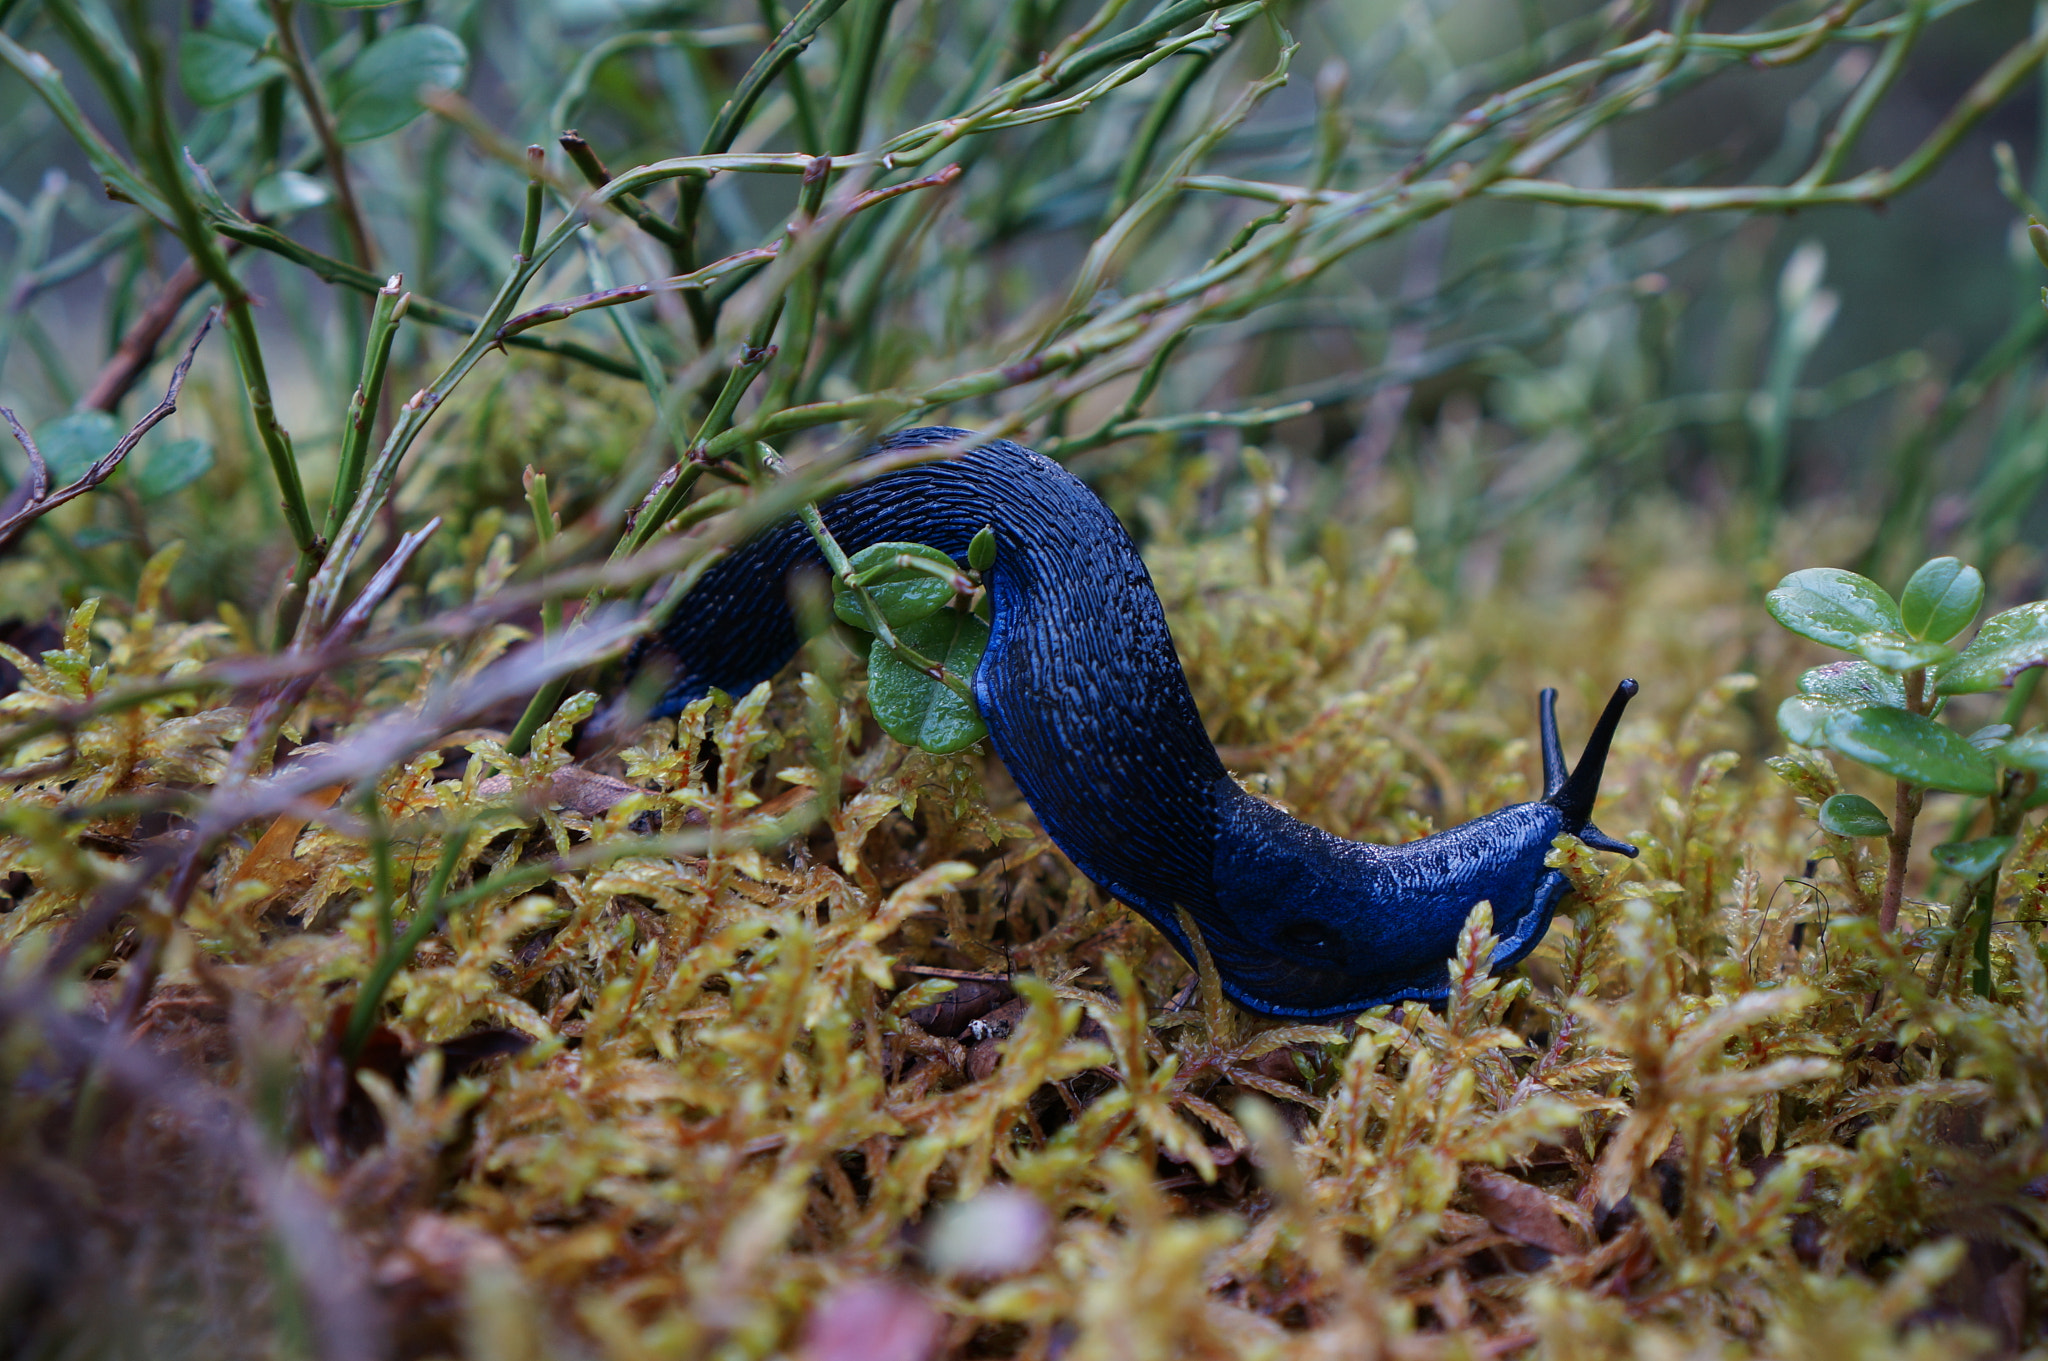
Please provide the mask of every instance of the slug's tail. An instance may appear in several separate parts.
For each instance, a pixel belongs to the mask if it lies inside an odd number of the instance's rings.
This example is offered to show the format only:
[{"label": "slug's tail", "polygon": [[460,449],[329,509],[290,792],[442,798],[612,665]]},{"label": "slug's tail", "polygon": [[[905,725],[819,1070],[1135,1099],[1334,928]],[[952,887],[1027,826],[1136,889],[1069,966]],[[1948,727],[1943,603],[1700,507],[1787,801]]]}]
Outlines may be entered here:
[{"label": "slug's tail", "polygon": [[1611,743],[1625,708],[1640,687],[1633,678],[1621,681],[1597,722],[1577,766],[1567,773],[1555,718],[1555,690],[1546,688],[1538,697],[1545,786],[1543,801],[1562,812],[1567,830],[1592,847],[1633,857],[1639,853],[1636,847],[1607,836],[1590,822]]}]

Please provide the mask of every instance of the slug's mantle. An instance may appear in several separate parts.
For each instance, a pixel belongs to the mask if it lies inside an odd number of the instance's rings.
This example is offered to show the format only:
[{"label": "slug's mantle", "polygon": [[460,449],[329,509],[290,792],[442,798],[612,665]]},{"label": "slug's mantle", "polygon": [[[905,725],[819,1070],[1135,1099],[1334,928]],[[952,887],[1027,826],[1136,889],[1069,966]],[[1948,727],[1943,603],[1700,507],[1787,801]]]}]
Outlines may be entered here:
[{"label": "slug's mantle", "polygon": [[[1190,961],[1195,955],[1177,917],[1182,908],[1198,924],[1227,994],[1255,1012],[1303,1018],[1334,1017],[1404,1000],[1440,1001],[1448,992],[1447,962],[1473,905],[1490,900],[1499,941],[1494,968],[1514,963],[1540,941],[1568,883],[1543,861],[1555,837],[1571,832],[1595,847],[1635,855],[1589,822],[1609,743],[1636,682],[1624,680],[1601,716],[1577,768],[1567,774],[1556,734],[1551,690],[1540,699],[1546,794],[1413,843],[1389,847],[1349,841],[1306,824],[1244,792],[1228,775],[1201,722],[1148,571],[1115,515],[1084,484],[1048,458],[1004,440],[892,473],[837,496],[821,508],[829,529],[848,554],[882,541],[922,541],[964,563],[973,534],[992,525],[998,553],[986,577],[993,607],[992,637],[971,684],[993,745],[1051,838],[1087,876],[1161,929]],[[671,715],[712,687],[739,694],[776,673],[799,647],[785,583],[793,570],[825,570],[808,533],[793,520],[759,535],[709,570],[635,662],[665,661],[672,676],[654,715]],[[964,430],[933,426],[890,435],[872,453],[973,439]]]}]

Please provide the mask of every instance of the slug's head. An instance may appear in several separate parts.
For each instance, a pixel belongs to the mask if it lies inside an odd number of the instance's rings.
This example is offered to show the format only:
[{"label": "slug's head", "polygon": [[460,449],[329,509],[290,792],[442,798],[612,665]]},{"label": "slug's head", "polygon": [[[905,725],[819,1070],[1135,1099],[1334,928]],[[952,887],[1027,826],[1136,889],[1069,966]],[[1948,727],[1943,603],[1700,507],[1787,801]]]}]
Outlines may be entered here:
[{"label": "slug's head", "polygon": [[1564,816],[1564,830],[1594,848],[1635,857],[1638,848],[1605,835],[1590,821],[1611,743],[1625,708],[1639,689],[1637,681],[1627,678],[1619,684],[1595,726],[1577,766],[1567,772],[1554,713],[1556,690],[1547,688],[1539,694],[1540,729],[1545,779],[1544,802]]}]

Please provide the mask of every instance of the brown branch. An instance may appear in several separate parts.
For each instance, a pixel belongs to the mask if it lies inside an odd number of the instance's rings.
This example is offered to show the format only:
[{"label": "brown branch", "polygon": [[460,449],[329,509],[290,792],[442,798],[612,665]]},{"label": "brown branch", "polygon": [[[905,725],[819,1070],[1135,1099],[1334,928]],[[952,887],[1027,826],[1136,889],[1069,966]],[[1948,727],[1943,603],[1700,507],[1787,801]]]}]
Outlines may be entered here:
[{"label": "brown branch", "polygon": [[609,288],[548,304],[512,317],[499,328],[495,336],[502,341],[541,324],[563,319],[582,311],[640,300],[659,292],[700,290],[738,269],[775,258],[779,249],[779,243],[742,251],[712,263],[690,274]]},{"label": "brown branch", "polygon": [[[112,413],[153,361],[163,338],[174,323],[182,307],[206,282],[196,265],[188,258],[165,282],[155,298],[122,337],[114,355],[100,371],[79,403],[80,410],[95,410]],[[240,243],[229,242],[225,249],[231,255],[240,249]]]},{"label": "brown branch", "polygon": [[106,455],[95,461],[78,480],[54,492],[47,492],[47,474],[40,455],[12,411],[0,406],[0,412],[30,455],[32,483],[39,478],[45,494],[28,496],[26,503],[0,520],[0,552],[4,552],[30,522],[102,484],[121,464],[146,433],[172,413],[199,346],[221,312],[219,307],[210,308],[174,372],[163,400],[139,420]]},{"label": "brown branch", "polygon": [[[673,248],[682,244],[685,239],[677,228],[656,213],[636,194],[620,194],[611,204],[643,231],[664,245]],[[557,142],[593,188],[600,188],[612,179],[611,173],[597,153],[574,129],[562,133]]]}]

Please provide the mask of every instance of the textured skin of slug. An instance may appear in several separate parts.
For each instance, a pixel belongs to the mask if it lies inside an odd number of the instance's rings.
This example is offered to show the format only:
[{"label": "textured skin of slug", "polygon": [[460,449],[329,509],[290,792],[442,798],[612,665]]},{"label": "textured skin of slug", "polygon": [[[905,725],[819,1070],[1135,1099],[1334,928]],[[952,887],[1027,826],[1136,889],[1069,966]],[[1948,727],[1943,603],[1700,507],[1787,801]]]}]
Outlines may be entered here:
[{"label": "textured skin of slug", "polygon": [[[1335,1017],[1402,1000],[1440,1001],[1448,991],[1447,963],[1472,906],[1489,899],[1500,942],[1492,963],[1501,968],[1525,956],[1543,936],[1567,882],[1543,862],[1555,836],[1587,826],[1547,803],[1518,804],[1414,843],[1391,847],[1352,842],[1305,824],[1247,794],[1228,776],[1201,721],[1146,567],[1115,515],[1078,479],[1039,454],[1005,441],[890,474],[833,498],[821,510],[835,538],[849,554],[878,541],[925,542],[964,563],[970,538],[992,525],[998,550],[987,579],[993,606],[992,638],[971,684],[994,747],[1051,838],[1088,877],[1155,924],[1189,960],[1195,957],[1175,912],[1184,907],[1200,928],[1228,995],[1258,1013],[1305,1018]],[[737,695],[779,671],[799,647],[786,589],[792,572],[826,570],[806,531],[794,520],[757,536],[707,572],[640,657],[658,653],[673,677],[654,713],[671,715],[713,686]],[[967,431],[931,426],[886,438],[873,453],[972,438]]]}]

